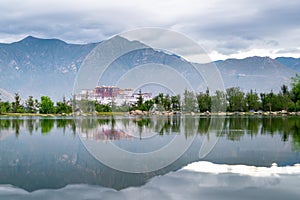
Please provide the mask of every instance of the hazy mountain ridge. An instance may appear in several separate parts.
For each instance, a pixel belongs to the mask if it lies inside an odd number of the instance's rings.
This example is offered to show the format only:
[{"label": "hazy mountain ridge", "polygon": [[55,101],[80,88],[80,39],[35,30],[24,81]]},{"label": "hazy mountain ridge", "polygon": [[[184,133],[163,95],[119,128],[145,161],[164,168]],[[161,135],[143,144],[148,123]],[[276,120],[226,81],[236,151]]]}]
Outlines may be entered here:
[{"label": "hazy mountain ridge", "polygon": [[[33,96],[47,95],[60,98],[64,95],[69,95],[72,90],[74,78],[82,62],[86,56],[97,44],[89,44],[83,45],[73,44],[69,44],[63,41],[56,39],[41,39],[29,36],[20,41],[9,44],[0,44],[0,87],[12,93],[19,92],[22,96],[35,95]],[[66,93],[63,91],[69,91]]]},{"label": "hazy mountain ridge", "polygon": [[[20,41],[9,44],[0,44],[0,88],[12,93],[19,92],[23,98],[27,98],[29,94],[37,98],[43,95],[47,95],[55,99],[61,99],[63,95],[70,97],[72,92],[73,85],[76,74],[81,64],[85,58],[97,45],[97,43],[80,45],[78,44],[69,44],[63,41],[56,39],[41,39],[29,36]],[[216,61],[215,63],[219,69],[224,81],[225,87],[240,86],[244,91],[255,89],[259,92],[268,92],[272,89],[277,92],[282,84],[290,85],[290,77],[295,76],[296,72],[300,72],[300,59],[282,57],[274,59],[267,57],[258,57],[256,56],[243,59],[230,59],[223,61]],[[169,65],[179,70],[181,74],[191,79],[190,82],[198,84],[197,88],[202,89],[206,88],[202,80],[196,80],[197,76],[193,76],[193,68],[181,66],[190,66],[190,63],[183,61],[177,55],[170,55],[145,47],[129,53],[121,57],[112,64],[107,72],[107,77],[102,81],[108,81],[118,77],[119,70],[129,69],[146,62]],[[125,45],[131,41],[125,40],[120,45]]]},{"label": "hazy mountain ridge", "polygon": [[275,60],[292,69],[298,72],[299,74],[300,72],[300,58],[286,57],[277,57]]},{"label": "hazy mountain ridge", "polygon": [[216,62],[216,64],[221,73],[226,88],[231,87],[241,87],[244,91],[248,91],[251,89],[255,90],[258,92],[268,92],[272,90],[275,92],[279,91],[281,86],[284,84],[290,86],[291,77],[294,77],[297,72],[291,68],[275,60],[268,57],[261,57],[255,56],[242,59],[229,59],[224,61],[220,61]]}]

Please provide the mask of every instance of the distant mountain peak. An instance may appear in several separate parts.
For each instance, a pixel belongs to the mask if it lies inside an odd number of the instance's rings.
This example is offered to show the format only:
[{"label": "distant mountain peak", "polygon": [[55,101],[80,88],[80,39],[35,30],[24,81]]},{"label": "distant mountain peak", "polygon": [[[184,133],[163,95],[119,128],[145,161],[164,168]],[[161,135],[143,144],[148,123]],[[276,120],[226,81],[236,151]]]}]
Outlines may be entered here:
[{"label": "distant mountain peak", "polygon": [[44,43],[48,42],[47,43],[51,42],[52,44],[52,42],[56,43],[67,44],[67,43],[59,39],[45,39],[36,37],[29,35],[18,42],[14,42],[17,43],[27,44],[38,43]]}]

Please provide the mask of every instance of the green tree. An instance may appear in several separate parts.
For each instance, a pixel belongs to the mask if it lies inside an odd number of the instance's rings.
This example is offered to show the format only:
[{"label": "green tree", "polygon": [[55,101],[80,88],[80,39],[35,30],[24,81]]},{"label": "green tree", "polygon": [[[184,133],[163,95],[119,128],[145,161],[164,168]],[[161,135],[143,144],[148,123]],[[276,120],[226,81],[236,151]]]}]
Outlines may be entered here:
[{"label": "green tree", "polygon": [[26,108],[26,112],[29,113],[35,113],[36,111],[35,103],[33,99],[33,96],[29,96],[28,100],[25,102]]},{"label": "green tree", "polygon": [[143,103],[144,101],[143,96],[140,88],[138,95],[137,100],[137,101],[136,105],[137,109],[144,111],[146,110],[146,108],[144,104]]},{"label": "green tree", "polygon": [[180,109],[180,95],[174,95],[176,96],[171,96],[171,107],[173,111],[179,111]]},{"label": "green tree", "polygon": [[271,92],[267,94],[264,95],[262,100],[264,103],[264,111],[278,111],[283,109],[283,107],[281,103],[280,96],[276,94],[271,90]]},{"label": "green tree", "polygon": [[0,113],[6,113],[11,112],[11,104],[8,102],[0,102]]},{"label": "green tree", "polygon": [[266,95],[265,93],[260,93],[261,107],[262,110],[264,111],[268,110],[267,102]]},{"label": "green tree", "polygon": [[168,111],[171,110],[171,99],[169,95],[170,94],[166,94],[163,99],[163,105],[164,109]]},{"label": "green tree", "polygon": [[12,112],[15,113],[22,113],[24,112],[24,108],[21,104],[21,99],[18,93],[15,93],[15,98],[14,96],[15,101],[13,102],[12,103]]},{"label": "green tree", "polygon": [[215,95],[211,97],[211,111],[214,112],[225,112],[226,110],[226,94],[222,91],[217,90],[215,93]]},{"label": "green tree", "polygon": [[158,95],[153,98],[155,104],[162,105],[163,104],[164,94],[163,93],[159,93]]},{"label": "green tree", "polygon": [[254,111],[259,109],[260,105],[258,94],[251,89],[250,92],[247,93],[245,99],[246,103],[246,107],[247,111],[254,110]]},{"label": "green tree", "polygon": [[239,87],[233,87],[226,89],[227,100],[229,104],[228,106],[228,110],[231,111],[243,111],[245,107],[245,99],[244,94]]},{"label": "green tree", "polygon": [[41,98],[40,107],[39,109],[40,113],[45,114],[50,114],[55,113],[55,109],[53,101],[47,96],[42,96]]},{"label": "green tree", "polygon": [[147,100],[144,102],[144,106],[148,112],[153,106],[154,104],[154,101],[150,99],[151,100]]},{"label": "green tree", "polygon": [[196,99],[195,95],[193,91],[189,91],[186,89],[185,88],[183,99],[183,111],[188,112],[194,112],[196,109]]},{"label": "green tree", "polygon": [[72,112],[72,106],[69,105],[65,98],[66,97],[63,97],[63,101],[61,102],[57,102],[56,105],[55,110],[57,114],[61,114],[63,113],[68,114]]},{"label": "green tree", "polygon": [[198,105],[198,108],[200,112],[211,111],[211,98],[209,94],[209,90],[207,89],[205,93],[200,93],[196,96]]},{"label": "green tree", "polygon": [[293,111],[294,109],[294,104],[291,97],[291,93],[289,91],[288,87],[286,85],[282,85],[281,90],[277,96],[280,109],[280,110]]},{"label": "green tree", "polygon": [[292,88],[291,92],[292,96],[292,101],[294,102],[295,110],[299,110],[300,108],[300,74],[296,74],[296,76],[291,78],[292,82]]},{"label": "green tree", "polygon": [[98,112],[112,112],[112,109],[109,104],[100,104],[100,103],[96,101],[95,104],[95,110]]}]

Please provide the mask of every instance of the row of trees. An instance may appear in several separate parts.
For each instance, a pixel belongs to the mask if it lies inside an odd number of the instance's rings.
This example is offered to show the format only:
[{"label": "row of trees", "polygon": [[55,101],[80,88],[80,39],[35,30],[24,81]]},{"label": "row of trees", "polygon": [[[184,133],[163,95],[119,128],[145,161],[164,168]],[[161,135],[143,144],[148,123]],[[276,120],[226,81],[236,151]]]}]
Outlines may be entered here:
[{"label": "row of trees", "polygon": [[[286,85],[282,85],[280,92],[276,94],[272,91],[268,93],[258,93],[252,90],[246,93],[245,93],[238,87],[233,87],[226,89],[226,92],[220,91],[216,91],[215,94],[211,95],[208,89],[204,92],[196,93],[192,91],[185,90],[182,98],[178,95],[171,96],[167,94],[160,93],[152,99],[144,101],[141,91],[139,91],[136,104],[129,105],[125,102],[120,106],[116,106],[113,102],[110,104],[101,104],[95,101],[85,100],[79,103],[81,108],[84,106],[91,109],[86,109],[86,111],[108,112],[115,111],[125,112],[129,110],[137,110],[148,111],[152,110],[167,111],[201,112],[211,111],[209,112],[226,111],[232,112],[239,111],[255,111],[259,110],[266,111],[279,111],[283,110],[292,111],[300,111],[300,76],[298,73],[292,80],[292,88],[290,91]],[[73,113],[73,106],[77,112],[78,106],[72,105],[72,100],[67,101],[64,97],[62,101],[54,103],[48,96],[42,96],[39,102],[31,96],[22,104],[19,94],[16,92],[14,101],[12,103],[0,101],[0,113],[31,113],[52,114]]]},{"label": "row of trees", "polygon": [[69,100],[68,102],[63,96],[63,101],[56,102],[55,106],[54,103],[48,96],[42,96],[40,100],[36,99],[32,99],[34,98],[30,95],[27,100],[23,103],[21,103],[21,99],[18,93],[16,93],[13,102],[2,102],[0,98],[0,114],[3,113],[33,113],[50,114],[54,114],[71,113],[72,111],[72,107]]}]

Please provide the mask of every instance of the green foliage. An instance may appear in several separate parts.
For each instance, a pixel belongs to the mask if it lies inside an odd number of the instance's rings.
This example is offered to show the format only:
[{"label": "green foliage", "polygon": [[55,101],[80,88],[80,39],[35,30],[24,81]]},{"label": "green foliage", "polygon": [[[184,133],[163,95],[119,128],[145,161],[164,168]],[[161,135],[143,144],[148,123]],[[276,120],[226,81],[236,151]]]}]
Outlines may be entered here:
[{"label": "green foliage", "polygon": [[292,78],[292,83],[291,98],[294,103],[295,107],[296,110],[300,110],[300,74],[296,74],[296,76]]},{"label": "green foliage", "polygon": [[171,96],[171,107],[173,111],[180,111],[181,108],[180,103],[181,105],[180,100],[180,95],[174,95],[176,96]]},{"label": "green foliage", "polygon": [[40,113],[43,114],[51,114],[55,113],[55,109],[53,101],[47,96],[42,96],[41,99],[39,110]]},{"label": "green foliage", "polygon": [[7,113],[11,112],[11,104],[8,102],[0,102],[0,114],[3,113]]},{"label": "green foliage", "polygon": [[209,91],[207,88],[206,93],[200,93],[196,96],[198,105],[198,108],[199,112],[211,111],[211,97],[209,95]]},{"label": "green foliage", "polygon": [[21,104],[21,99],[18,93],[15,93],[15,100],[11,105],[13,114],[14,113],[24,113],[24,108]]},{"label": "green foliage", "polygon": [[57,114],[61,114],[63,113],[68,114],[72,112],[72,106],[68,104],[68,101],[67,103],[65,97],[63,97],[63,101],[61,102],[57,102],[56,104],[55,111]]},{"label": "green foliage", "polygon": [[33,96],[29,96],[28,100],[25,102],[26,108],[26,112],[29,113],[36,113],[36,109],[35,102],[33,99]]},{"label": "green foliage", "polygon": [[254,111],[258,110],[260,106],[259,97],[257,93],[252,90],[249,90],[251,91],[247,93],[245,98],[246,106],[246,110],[249,111],[254,110]]},{"label": "green foliage", "polygon": [[41,132],[43,135],[47,135],[52,129],[54,126],[54,124],[55,120],[51,119],[41,119]]},{"label": "green foliage", "polygon": [[144,104],[146,111],[148,111],[153,107],[154,103],[154,101],[152,100],[146,100],[144,103]]},{"label": "green foliage", "polygon": [[231,87],[233,88],[229,88],[226,90],[228,105],[228,111],[244,111],[245,106],[246,107],[244,94],[239,87]]},{"label": "green foliage", "polygon": [[215,93],[215,95],[211,97],[211,111],[214,112],[225,112],[226,110],[226,94],[222,91],[218,91],[218,89]]},{"label": "green foliage", "polygon": [[95,102],[95,110],[98,112],[112,112],[112,111],[111,107],[107,104],[101,104],[97,102]]},{"label": "green foliage", "polygon": [[137,109],[141,110],[145,110],[144,106],[143,105],[143,101],[144,103],[143,97],[140,89],[139,91],[137,101]]},{"label": "green foliage", "polygon": [[183,111],[188,112],[195,112],[196,110],[196,99],[195,95],[193,91],[188,91],[187,88],[184,92],[183,103]]}]

